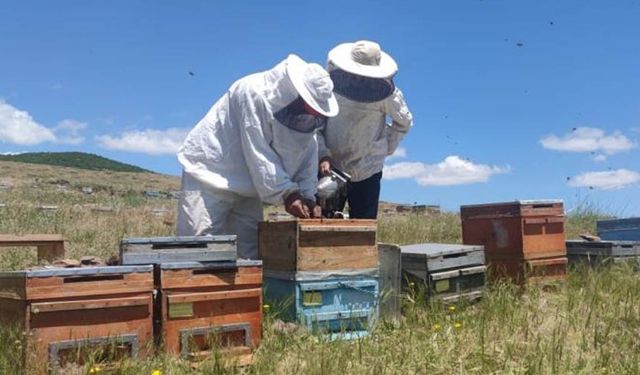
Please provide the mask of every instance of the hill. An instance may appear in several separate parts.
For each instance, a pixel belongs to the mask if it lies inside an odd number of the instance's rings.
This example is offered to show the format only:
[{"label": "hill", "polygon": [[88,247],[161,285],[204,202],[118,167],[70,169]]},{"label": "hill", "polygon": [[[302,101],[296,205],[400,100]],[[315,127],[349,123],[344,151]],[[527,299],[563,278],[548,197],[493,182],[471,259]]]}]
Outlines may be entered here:
[{"label": "hill", "polygon": [[104,170],[123,172],[152,172],[136,166],[120,162],[94,154],[79,152],[37,152],[35,153],[25,153],[13,155],[0,155],[0,161],[9,161],[36,164],[50,165],[68,167],[97,171]]},{"label": "hill", "polygon": [[[120,172],[109,170],[90,170],[52,165],[34,164],[0,160],[0,193],[3,186],[25,199],[44,204],[57,204],[58,199],[66,199],[70,196],[61,190],[63,185],[68,189],[80,192],[84,186],[93,187],[94,193],[103,192],[125,193],[134,192],[141,194],[146,190],[168,192],[180,190],[180,177],[148,172]],[[4,203],[2,195],[0,194],[0,203]]]}]

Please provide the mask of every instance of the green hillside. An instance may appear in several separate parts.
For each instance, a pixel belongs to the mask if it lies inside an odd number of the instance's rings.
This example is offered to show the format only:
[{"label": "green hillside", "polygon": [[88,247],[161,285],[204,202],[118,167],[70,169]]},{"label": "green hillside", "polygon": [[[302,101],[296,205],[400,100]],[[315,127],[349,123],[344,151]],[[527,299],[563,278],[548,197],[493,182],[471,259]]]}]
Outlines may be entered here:
[{"label": "green hillside", "polygon": [[69,167],[90,170],[107,170],[123,172],[152,172],[142,168],[113,160],[94,154],[79,152],[37,152],[35,153],[25,153],[13,155],[0,155],[0,161],[10,161],[28,163],[49,165]]}]

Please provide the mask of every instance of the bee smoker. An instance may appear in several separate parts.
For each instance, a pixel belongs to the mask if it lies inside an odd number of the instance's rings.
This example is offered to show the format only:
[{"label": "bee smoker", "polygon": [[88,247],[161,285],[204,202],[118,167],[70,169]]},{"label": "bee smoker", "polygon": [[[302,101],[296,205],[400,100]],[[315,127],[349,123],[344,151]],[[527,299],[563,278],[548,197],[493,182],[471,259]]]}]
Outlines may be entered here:
[{"label": "bee smoker", "polygon": [[337,169],[332,168],[329,175],[320,178],[317,184],[317,192],[316,194],[317,204],[322,207],[322,213],[323,217],[332,218],[344,218],[345,214],[341,210],[345,199],[347,195],[347,186],[351,179],[350,175]]}]

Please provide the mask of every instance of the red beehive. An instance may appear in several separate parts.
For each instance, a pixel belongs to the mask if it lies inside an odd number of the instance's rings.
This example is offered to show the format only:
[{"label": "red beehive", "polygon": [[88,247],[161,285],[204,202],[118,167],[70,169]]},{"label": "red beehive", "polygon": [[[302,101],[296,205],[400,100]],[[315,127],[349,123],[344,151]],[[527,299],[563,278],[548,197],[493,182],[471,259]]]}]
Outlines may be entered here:
[{"label": "red beehive", "polygon": [[81,268],[58,268],[0,273],[0,322],[5,325],[17,327],[29,334],[26,356],[27,373],[47,373],[48,369],[55,373],[67,362],[74,362],[78,351],[84,349],[91,351],[99,347],[107,350],[110,357],[114,355],[145,356],[153,350],[153,270],[152,266],[105,266]]},{"label": "red beehive", "polygon": [[239,260],[231,262],[204,262],[164,263],[159,265],[157,269],[159,276],[157,313],[156,332],[162,339],[167,352],[180,355],[185,358],[197,360],[209,355],[213,345],[218,345],[223,352],[236,358],[241,366],[250,363],[253,349],[258,347],[261,338],[262,324],[262,263],[258,261]]},{"label": "red beehive", "polygon": [[461,212],[463,243],[471,245],[484,245],[486,260],[491,266],[492,277],[506,277],[517,280],[523,280],[525,275],[530,275],[529,281],[541,279],[559,278],[566,274],[566,250],[564,230],[564,212],[562,200],[542,200],[538,201],[523,201],[461,206]]}]

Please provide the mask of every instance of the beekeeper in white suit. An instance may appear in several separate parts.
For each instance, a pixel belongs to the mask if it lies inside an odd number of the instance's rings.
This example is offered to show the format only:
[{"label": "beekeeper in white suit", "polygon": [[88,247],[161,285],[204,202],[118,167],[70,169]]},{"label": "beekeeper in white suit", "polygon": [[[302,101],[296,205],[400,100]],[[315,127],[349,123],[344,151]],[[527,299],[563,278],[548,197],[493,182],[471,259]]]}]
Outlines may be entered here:
[{"label": "beekeeper in white suit", "polygon": [[332,92],[333,85],[328,73],[320,65],[307,63],[294,54],[290,56],[270,70],[250,75],[236,81],[189,133],[178,153],[178,159],[183,168],[181,196],[178,209],[177,232],[180,236],[195,235],[236,234],[238,238],[238,253],[240,258],[257,259],[257,223],[263,219],[262,202],[284,206],[287,212],[297,217],[304,218],[320,216],[320,207],[315,207],[315,187],[317,180],[318,152],[316,130],[325,125],[327,118],[338,114],[338,105]]},{"label": "beekeeper in white suit", "polygon": [[400,142],[412,125],[413,119],[402,93],[395,85],[393,79],[399,68],[393,58],[383,51],[377,43],[368,41],[339,44],[328,53],[328,69],[334,85],[334,91],[341,111],[336,117],[329,119],[328,124],[319,132],[320,172],[326,175],[332,166],[351,175],[351,180],[347,187],[347,197],[340,203],[341,208],[348,201],[350,218],[375,219],[377,216],[380,185],[385,158],[394,153]]}]

